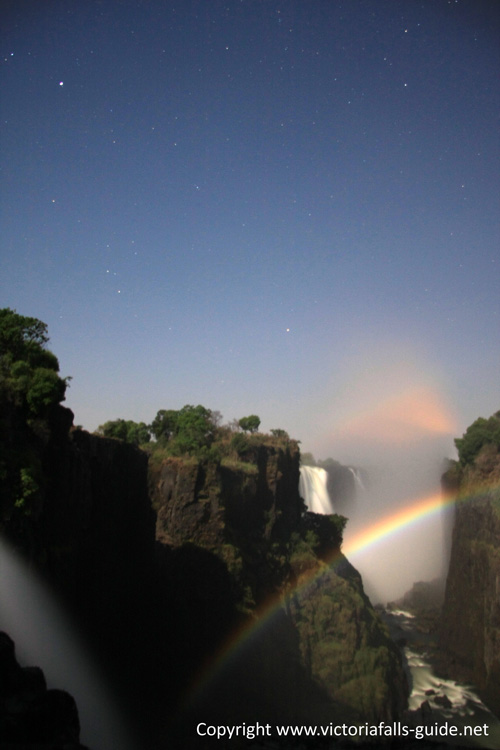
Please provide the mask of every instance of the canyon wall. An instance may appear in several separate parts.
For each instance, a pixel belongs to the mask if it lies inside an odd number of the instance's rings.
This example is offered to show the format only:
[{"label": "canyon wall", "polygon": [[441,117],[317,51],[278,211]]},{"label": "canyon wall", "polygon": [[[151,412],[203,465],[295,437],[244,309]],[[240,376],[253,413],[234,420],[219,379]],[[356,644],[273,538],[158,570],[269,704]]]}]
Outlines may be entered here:
[{"label": "canyon wall", "polygon": [[[53,592],[54,598],[67,613],[75,629],[107,676],[110,687],[131,717],[146,717],[154,698],[154,683],[162,679],[155,671],[159,626],[154,607],[156,581],[154,549],[155,517],[147,490],[147,456],[140,450],[119,441],[100,438],[79,430],[70,430],[73,416],[69,410],[57,406],[45,423],[28,426],[12,420],[10,436],[12,456],[21,456],[23,464],[31,468],[37,484],[36,490],[21,503],[14,494],[7,492],[2,496],[0,530],[3,536]],[[10,635],[16,642],[16,632]]]},{"label": "canyon wall", "polygon": [[445,490],[457,493],[450,563],[446,586],[441,633],[441,647],[445,656],[446,666],[452,676],[471,681],[476,685],[482,697],[494,713],[500,716],[500,455],[495,445],[486,444],[474,460],[457,478],[457,471],[450,470],[444,477]]}]

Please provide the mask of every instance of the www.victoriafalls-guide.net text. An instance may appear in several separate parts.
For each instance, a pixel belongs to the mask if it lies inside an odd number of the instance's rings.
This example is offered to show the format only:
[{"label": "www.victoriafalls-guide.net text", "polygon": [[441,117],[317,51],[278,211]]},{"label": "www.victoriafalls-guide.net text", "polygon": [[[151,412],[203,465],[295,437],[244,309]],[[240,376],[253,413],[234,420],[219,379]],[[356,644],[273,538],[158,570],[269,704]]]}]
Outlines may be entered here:
[{"label": "www.victoriafalls-guide.net text", "polygon": [[249,724],[244,723],[237,725],[214,725],[204,722],[197,723],[196,732],[199,736],[210,737],[214,739],[231,739],[237,737],[244,737],[249,740],[261,737],[299,737],[303,736],[332,737],[411,737],[418,740],[435,737],[486,737],[490,734],[488,724],[476,725],[467,725],[460,727],[448,722],[425,725],[409,726],[401,722],[386,723],[382,721],[378,724],[371,724],[367,723],[359,725],[342,724],[312,725],[293,725]]}]

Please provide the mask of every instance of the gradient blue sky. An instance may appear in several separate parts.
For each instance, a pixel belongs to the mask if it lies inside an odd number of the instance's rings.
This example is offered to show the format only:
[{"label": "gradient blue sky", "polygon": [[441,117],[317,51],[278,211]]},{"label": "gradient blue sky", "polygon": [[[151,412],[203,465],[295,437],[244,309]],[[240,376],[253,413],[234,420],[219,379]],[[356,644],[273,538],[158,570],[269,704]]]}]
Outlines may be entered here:
[{"label": "gradient blue sky", "polygon": [[363,414],[373,421],[390,402],[442,417],[437,433],[459,435],[478,416],[488,416],[500,407],[499,71],[500,3],[481,0],[301,0],[64,1],[22,2],[4,3],[2,47],[2,185],[1,304],[46,321],[62,374],[73,376],[66,402],[87,430],[116,417],[150,421],[159,409],[199,403],[222,412],[226,421],[252,413],[260,414],[263,428],[283,427],[317,455],[343,458],[338,426],[353,418],[363,434]]}]

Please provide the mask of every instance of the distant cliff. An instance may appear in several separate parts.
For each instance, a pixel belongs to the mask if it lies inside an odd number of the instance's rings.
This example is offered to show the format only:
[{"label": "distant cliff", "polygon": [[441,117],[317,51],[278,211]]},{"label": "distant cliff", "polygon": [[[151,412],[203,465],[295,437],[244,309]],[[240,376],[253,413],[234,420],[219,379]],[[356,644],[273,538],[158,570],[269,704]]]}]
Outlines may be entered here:
[{"label": "distant cliff", "polygon": [[443,476],[444,488],[457,494],[450,564],[447,578],[441,635],[441,647],[445,655],[447,666],[452,676],[472,681],[478,688],[484,700],[496,714],[500,714],[500,454],[495,444],[485,444],[473,460],[463,467],[454,467]]}]

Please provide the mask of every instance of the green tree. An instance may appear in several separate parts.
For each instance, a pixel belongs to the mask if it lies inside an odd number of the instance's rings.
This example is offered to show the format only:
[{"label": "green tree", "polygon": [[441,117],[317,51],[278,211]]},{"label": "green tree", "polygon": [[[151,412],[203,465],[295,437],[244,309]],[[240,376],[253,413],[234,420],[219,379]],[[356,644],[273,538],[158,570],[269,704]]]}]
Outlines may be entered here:
[{"label": "green tree", "polygon": [[45,323],[35,318],[18,315],[16,311],[9,308],[4,308],[0,310],[0,354],[3,356],[8,353],[15,360],[23,359],[28,360],[31,353],[38,354],[48,341],[47,327]]},{"label": "green tree", "polygon": [[175,441],[178,451],[184,453],[197,453],[203,448],[208,448],[214,440],[214,426],[211,417],[211,411],[201,405],[195,406],[189,405],[185,405],[178,413],[177,423],[175,433]]},{"label": "green tree", "polygon": [[143,422],[137,422],[129,421],[128,423],[127,437],[127,441],[135,445],[140,445],[149,443],[151,439],[151,435],[149,427]]},{"label": "green tree", "polygon": [[238,423],[242,430],[253,433],[257,431],[260,425],[261,419],[256,415],[250,415],[250,416],[239,419]]},{"label": "green tree", "polygon": [[105,423],[98,428],[97,433],[105,437],[119,439],[138,446],[149,442],[151,437],[149,427],[143,422],[138,423],[131,420],[117,419]]},{"label": "green tree", "polygon": [[47,326],[38,319],[19,315],[9,308],[0,309],[0,396],[2,400],[24,410],[29,417],[38,417],[46,415],[49,409],[64,400],[69,378],[62,378],[58,375],[59,363],[54,354],[45,348],[48,341]]},{"label": "green tree", "polygon": [[58,376],[56,371],[46,368],[38,367],[33,372],[26,394],[26,401],[32,414],[41,414],[50,407],[63,401],[65,397],[66,382]]},{"label": "green tree", "polygon": [[458,451],[460,464],[463,466],[473,463],[484,444],[493,444],[500,450],[500,411],[498,411],[488,419],[480,417],[471,425],[467,429],[462,438],[458,438],[454,441]]},{"label": "green tree", "polygon": [[214,440],[216,429],[216,424],[219,418],[218,414],[202,406],[185,405],[181,410],[159,410],[150,427],[151,431],[159,443],[167,444],[170,452],[177,455],[188,454],[197,455],[206,454]]},{"label": "green tree", "polygon": [[179,411],[175,410],[165,410],[163,409],[158,411],[150,427],[150,429],[156,440],[168,441],[175,433],[177,429],[177,424]]},{"label": "green tree", "polygon": [[35,318],[19,315],[14,309],[0,309],[0,517],[10,518],[12,513],[21,513],[26,519],[44,495],[43,476],[40,455],[40,446],[50,437],[53,412],[64,399],[69,378],[60,378],[59,373],[59,364],[55,355],[46,348],[49,339],[46,324]]},{"label": "green tree", "polygon": [[125,419],[118,419],[116,420],[110,420],[99,426],[96,432],[104,437],[125,440],[127,435],[127,427]]}]

